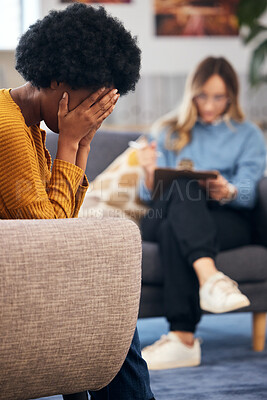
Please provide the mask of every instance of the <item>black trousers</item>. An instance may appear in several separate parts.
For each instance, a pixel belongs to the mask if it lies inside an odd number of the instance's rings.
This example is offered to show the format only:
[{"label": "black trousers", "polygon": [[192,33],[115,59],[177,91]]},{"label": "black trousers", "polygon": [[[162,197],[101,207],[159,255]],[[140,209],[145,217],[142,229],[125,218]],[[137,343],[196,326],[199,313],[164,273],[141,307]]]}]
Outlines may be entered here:
[{"label": "black trousers", "polygon": [[250,213],[246,210],[238,210],[225,205],[221,206],[218,202],[207,199],[207,193],[199,186],[197,181],[181,178],[174,182],[168,190],[158,199],[151,202],[151,208],[141,222],[141,231],[143,240],[157,242],[159,243],[161,260],[164,271],[164,297],[165,315],[170,324],[170,330],[194,332],[201,317],[201,311],[199,303],[199,282],[192,265],[194,261],[201,257],[210,257],[214,259],[217,253],[222,250],[230,249],[251,243]]}]

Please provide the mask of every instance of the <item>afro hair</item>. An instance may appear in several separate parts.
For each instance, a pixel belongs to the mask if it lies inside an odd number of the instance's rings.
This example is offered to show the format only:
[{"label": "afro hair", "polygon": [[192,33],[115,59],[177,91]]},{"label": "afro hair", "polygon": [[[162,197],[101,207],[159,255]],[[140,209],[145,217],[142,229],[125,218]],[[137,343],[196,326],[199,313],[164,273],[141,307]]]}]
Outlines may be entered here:
[{"label": "afro hair", "polygon": [[114,85],[122,96],[134,88],[140,76],[141,52],[136,42],[136,38],[132,36],[117,19],[107,14],[106,10],[102,7],[97,8],[77,3],[61,11],[51,11],[47,16],[30,26],[26,33],[22,35],[16,50],[16,68],[26,81],[37,87],[45,88],[50,86],[51,81],[63,82],[69,85],[74,89],[85,88],[97,89],[104,86],[109,87]]}]

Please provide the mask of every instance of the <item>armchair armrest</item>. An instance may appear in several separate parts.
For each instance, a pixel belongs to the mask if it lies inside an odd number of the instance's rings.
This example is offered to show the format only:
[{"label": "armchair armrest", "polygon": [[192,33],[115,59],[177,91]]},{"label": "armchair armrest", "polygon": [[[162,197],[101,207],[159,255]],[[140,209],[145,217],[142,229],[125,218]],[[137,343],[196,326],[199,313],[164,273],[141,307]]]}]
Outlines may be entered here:
[{"label": "armchair armrest", "polygon": [[81,218],[77,219],[42,220],[0,220],[1,253],[0,258],[0,319],[1,323],[0,336],[0,399],[11,400],[20,400],[39,397],[78,392],[89,389],[97,390],[108,384],[118,372],[127,354],[135,329],[139,305],[141,278],[141,242],[139,230],[133,222],[123,219],[94,219]]},{"label": "armchair armrest", "polygon": [[267,176],[260,181],[258,189],[259,196],[258,201],[253,214],[253,226],[256,238],[257,243],[267,246]]}]

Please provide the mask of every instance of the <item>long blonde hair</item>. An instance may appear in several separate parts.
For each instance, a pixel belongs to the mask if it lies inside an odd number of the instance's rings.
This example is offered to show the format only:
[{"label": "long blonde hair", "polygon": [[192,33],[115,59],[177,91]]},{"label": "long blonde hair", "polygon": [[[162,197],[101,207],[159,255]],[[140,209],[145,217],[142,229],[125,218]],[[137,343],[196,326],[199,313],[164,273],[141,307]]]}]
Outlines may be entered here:
[{"label": "long blonde hair", "polygon": [[163,128],[167,128],[167,133],[165,147],[170,150],[180,151],[191,141],[191,131],[197,121],[198,115],[197,108],[193,99],[200,93],[205,82],[213,75],[219,75],[225,83],[227,90],[227,94],[230,100],[225,110],[224,114],[228,119],[232,119],[241,123],[244,119],[244,114],[241,108],[238,97],[239,95],[239,84],[236,72],[228,61],[222,57],[217,58],[213,57],[208,57],[201,62],[196,68],[192,75],[188,77],[186,84],[183,100],[179,108],[172,111],[162,117],[153,124],[152,128],[152,132],[157,132]]}]

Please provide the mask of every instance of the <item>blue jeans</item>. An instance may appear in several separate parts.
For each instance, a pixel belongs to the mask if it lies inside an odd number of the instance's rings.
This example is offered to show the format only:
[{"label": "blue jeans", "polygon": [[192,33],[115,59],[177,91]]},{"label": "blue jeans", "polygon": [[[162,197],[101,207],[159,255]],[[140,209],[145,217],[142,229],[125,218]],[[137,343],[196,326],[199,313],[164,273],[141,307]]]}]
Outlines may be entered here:
[{"label": "blue jeans", "polygon": [[151,392],[150,385],[149,375],[146,363],[141,356],[140,342],[137,329],[136,328],[134,335],[128,354],[120,370],[110,384],[98,391],[90,391],[91,399],[96,400],[149,400],[153,398],[153,393]]}]

